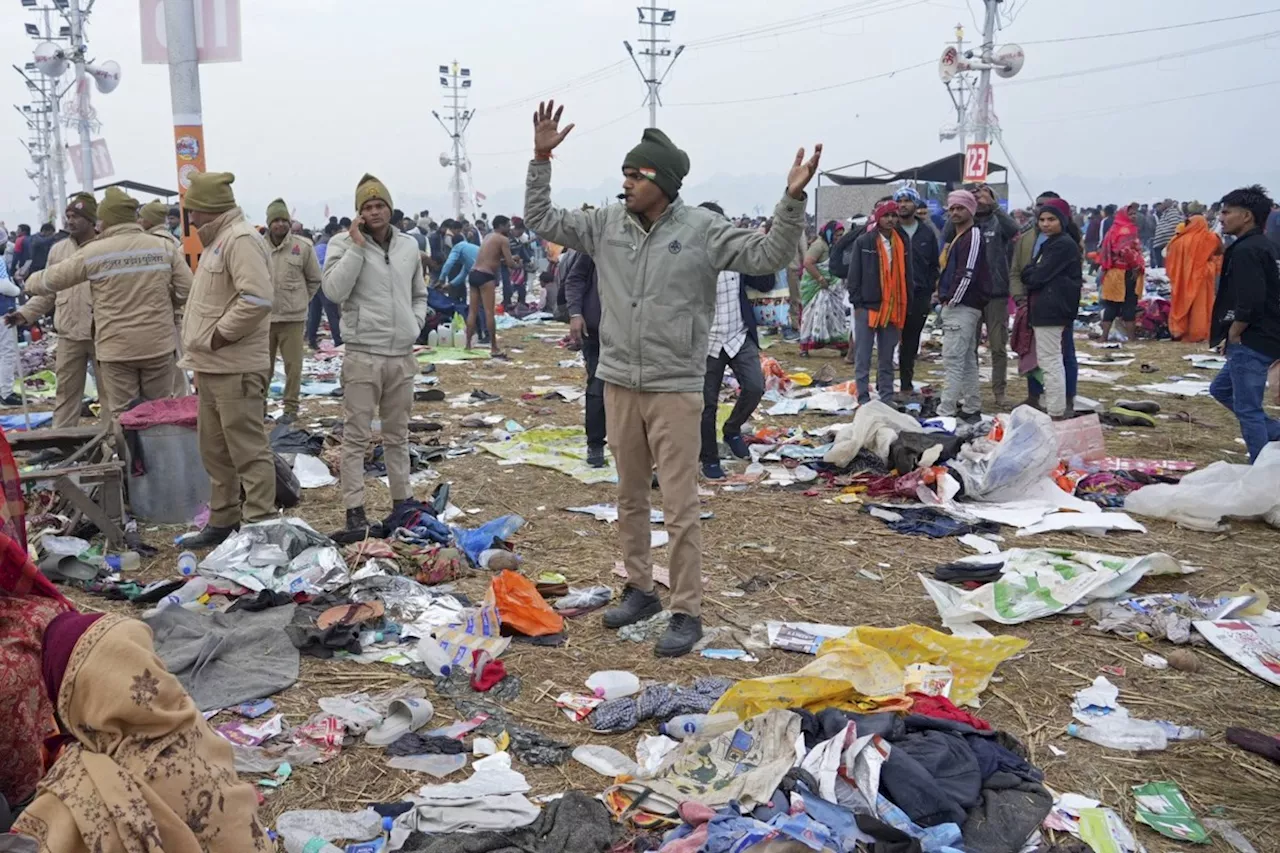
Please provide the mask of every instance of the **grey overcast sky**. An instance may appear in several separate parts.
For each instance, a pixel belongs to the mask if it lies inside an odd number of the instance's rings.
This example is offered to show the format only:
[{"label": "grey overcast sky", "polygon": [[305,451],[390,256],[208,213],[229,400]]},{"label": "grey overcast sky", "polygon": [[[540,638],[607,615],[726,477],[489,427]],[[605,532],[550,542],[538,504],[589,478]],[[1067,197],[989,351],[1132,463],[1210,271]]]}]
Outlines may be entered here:
[{"label": "grey overcast sky", "polygon": [[[556,93],[577,128],[557,153],[555,182],[559,202],[597,201],[615,183],[622,157],[647,123],[642,86],[620,43],[639,37],[634,1],[560,0],[441,3],[414,0],[242,0],[243,62],[201,66],[208,169],[236,172],[236,194],[253,218],[276,196],[284,196],[306,223],[319,223],[326,202],[338,216],[350,212],[355,181],[365,170],[380,176],[405,210],[428,206],[444,215],[448,173],[437,161],[448,140],[430,113],[443,105],[436,67],[456,59],[473,71],[472,107],[478,111],[468,136],[477,189],[489,196],[489,213],[516,212],[531,146],[531,115],[539,96]],[[1169,196],[1209,198],[1246,179],[1277,184],[1275,87],[1280,80],[1280,4],[1258,0],[1072,0],[1005,0],[1007,22],[996,40],[1024,45],[1027,65],[1015,81],[998,81],[994,102],[1008,144],[1034,190],[1051,186],[1077,204]],[[936,59],[960,22],[969,40],[980,41],[981,0],[787,0],[680,0],[672,39],[688,46],[665,84],[658,124],[691,155],[689,186],[713,180],[731,196],[729,208],[772,204],[795,148],[824,142],[826,169],[866,158],[900,169],[956,150],[954,142],[939,142],[937,130],[955,114],[936,72]],[[141,64],[138,0],[97,0],[89,27],[91,55],[121,62],[124,77],[117,92],[93,95],[119,178],[176,186],[167,67]],[[6,108],[0,158],[0,217],[10,225],[35,219],[24,153],[15,138],[26,133],[17,114]],[[21,65],[33,47],[21,24],[33,18],[14,0],[0,0],[0,55]],[[1052,42],[1272,10],[1277,14],[1148,33]],[[22,80],[12,70],[0,75],[4,103],[27,101]],[[1244,39],[1253,41],[1213,51],[1203,48]],[[893,77],[841,85],[898,69]]]}]

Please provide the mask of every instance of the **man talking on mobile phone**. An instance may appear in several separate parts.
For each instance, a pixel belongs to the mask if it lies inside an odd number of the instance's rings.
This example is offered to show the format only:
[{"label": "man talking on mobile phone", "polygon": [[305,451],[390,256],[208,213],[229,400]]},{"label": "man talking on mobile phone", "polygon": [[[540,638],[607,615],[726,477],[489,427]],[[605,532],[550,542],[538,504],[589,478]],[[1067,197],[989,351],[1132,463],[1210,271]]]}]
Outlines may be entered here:
[{"label": "man talking on mobile phone", "polygon": [[697,471],[706,359],[720,271],[772,276],[790,260],[804,227],[805,189],[817,170],[821,145],[806,162],[803,148],[796,153],[769,235],[738,227],[714,211],[685,206],[678,193],[691,165],[688,157],[660,129],[646,129],[639,144],[622,158],[622,203],[590,211],[553,208],[550,196],[551,155],[574,127],[559,127],[563,107],[542,103],[534,117],[534,158],[528,168],[524,219],[543,238],[590,255],[596,263],[601,304],[599,377],[604,383],[609,444],[618,469],[619,536],[628,578],[621,604],[603,613],[604,626],[615,629],[640,621],[663,609],[654,587],[650,550],[649,495],[655,462],[662,493],[667,532],[671,535],[670,566],[673,618],[654,651],[665,658],[686,655],[701,637],[701,548]]},{"label": "man talking on mobile phone", "polygon": [[392,500],[395,506],[411,497],[408,427],[418,366],[412,350],[425,321],[429,298],[416,240],[391,225],[392,201],[385,184],[367,173],[359,182],[354,196],[357,213],[348,231],[331,237],[322,275],[322,289],[326,296],[341,307],[345,347],[342,377],[344,423],[340,470],[347,529],[367,528],[364,488],[364,459],[372,438],[372,422],[376,412],[380,418],[385,461]]}]

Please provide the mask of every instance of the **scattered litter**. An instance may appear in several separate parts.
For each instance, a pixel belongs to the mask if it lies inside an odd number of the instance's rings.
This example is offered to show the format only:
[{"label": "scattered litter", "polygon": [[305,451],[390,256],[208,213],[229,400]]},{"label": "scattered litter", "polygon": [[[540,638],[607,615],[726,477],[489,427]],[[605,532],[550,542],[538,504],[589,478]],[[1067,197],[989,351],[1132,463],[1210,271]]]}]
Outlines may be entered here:
[{"label": "scattered litter", "polygon": [[1238,620],[1198,621],[1193,623],[1195,629],[1221,652],[1259,678],[1280,688],[1280,629],[1258,625]]},{"label": "scattered litter", "polygon": [[1198,821],[1177,785],[1172,782],[1162,781],[1133,787],[1136,804],[1136,816],[1137,820],[1169,838],[1196,843],[1207,843],[1209,839],[1208,832]]}]

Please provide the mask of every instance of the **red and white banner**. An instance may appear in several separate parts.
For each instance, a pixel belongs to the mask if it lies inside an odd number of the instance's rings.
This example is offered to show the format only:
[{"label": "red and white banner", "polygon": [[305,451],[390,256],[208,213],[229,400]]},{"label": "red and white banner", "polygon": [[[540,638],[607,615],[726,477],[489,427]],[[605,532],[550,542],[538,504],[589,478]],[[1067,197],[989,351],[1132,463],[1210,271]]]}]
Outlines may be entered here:
[{"label": "red and white banner", "polygon": [[[235,62],[241,61],[241,27],[240,0],[190,0],[195,3],[196,19],[197,56],[200,63]],[[140,0],[141,20],[142,60],[143,64],[168,64],[167,54],[164,0]]]},{"label": "red and white banner", "polygon": [[[93,177],[95,184],[103,180],[114,176],[114,168],[107,145],[104,139],[96,139],[91,142]],[[83,173],[82,146],[78,145],[69,145],[66,150],[78,184],[83,183],[84,178]]]}]

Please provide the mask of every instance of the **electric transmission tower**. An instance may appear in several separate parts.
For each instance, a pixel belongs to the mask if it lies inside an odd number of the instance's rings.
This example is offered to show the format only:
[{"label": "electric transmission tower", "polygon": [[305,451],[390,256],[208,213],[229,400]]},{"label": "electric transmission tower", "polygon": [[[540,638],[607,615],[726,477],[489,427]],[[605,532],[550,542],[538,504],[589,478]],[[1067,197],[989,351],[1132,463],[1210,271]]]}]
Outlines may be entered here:
[{"label": "electric transmission tower", "polygon": [[451,65],[439,65],[440,84],[445,91],[445,116],[432,112],[452,141],[452,154],[442,153],[439,159],[442,167],[452,168],[450,187],[453,198],[453,212],[456,219],[468,212],[473,220],[477,217],[478,206],[471,173],[471,165],[466,149],[465,133],[476,112],[466,107],[467,97],[472,84],[471,69],[461,67],[456,60]]},{"label": "electric transmission tower", "polygon": [[[646,100],[649,110],[649,127],[657,127],[657,107],[661,103],[660,89],[685,46],[679,45],[673,52],[670,47],[671,39],[667,36],[676,16],[676,10],[657,6],[656,0],[649,0],[649,5],[637,7],[638,17],[643,36],[637,41],[645,47],[637,53],[628,42],[624,40],[624,46],[637,68],[647,88]],[[661,75],[658,74],[658,61],[670,59]],[[640,58],[647,58],[648,72],[641,66]]]}]

